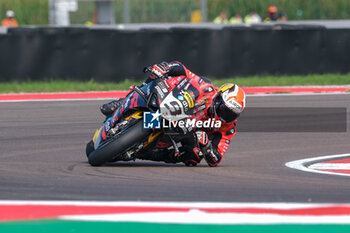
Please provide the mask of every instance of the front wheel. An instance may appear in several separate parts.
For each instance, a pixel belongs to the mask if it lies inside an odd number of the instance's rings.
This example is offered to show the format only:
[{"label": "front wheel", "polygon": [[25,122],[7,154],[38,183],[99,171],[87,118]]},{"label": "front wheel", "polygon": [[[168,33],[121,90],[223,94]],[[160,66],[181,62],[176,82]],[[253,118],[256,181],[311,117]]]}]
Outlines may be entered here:
[{"label": "front wheel", "polygon": [[88,144],[87,142],[86,149],[86,154],[88,158],[90,154],[90,153],[94,151],[94,142],[91,140]]},{"label": "front wheel", "polygon": [[124,152],[130,148],[134,145],[143,141],[151,134],[152,130],[148,129],[143,129],[143,122],[141,118],[138,122],[132,125],[116,135],[103,144],[98,148],[90,153],[89,153],[88,157],[88,161],[90,165],[95,166],[99,166],[106,162],[111,161],[115,156]]}]

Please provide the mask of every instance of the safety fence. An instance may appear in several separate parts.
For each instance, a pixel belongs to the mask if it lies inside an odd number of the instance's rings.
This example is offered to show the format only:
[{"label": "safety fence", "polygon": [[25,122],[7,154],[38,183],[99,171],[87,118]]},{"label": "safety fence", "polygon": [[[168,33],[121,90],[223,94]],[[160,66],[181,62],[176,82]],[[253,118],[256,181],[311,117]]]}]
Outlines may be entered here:
[{"label": "safety fence", "polygon": [[181,25],[130,28],[69,27],[65,28],[46,27],[10,28],[6,34],[0,34],[0,81],[34,79],[57,78],[88,80],[92,78],[99,81],[105,81],[110,80],[119,81],[125,78],[132,78],[143,79],[142,67],[162,61],[180,60],[191,70],[200,75],[221,78],[239,76],[269,74],[345,73],[350,72],[349,60],[350,56],[350,29],[327,29],[321,26],[303,25],[258,25],[250,27],[228,26],[215,26],[209,24],[205,26]]}]

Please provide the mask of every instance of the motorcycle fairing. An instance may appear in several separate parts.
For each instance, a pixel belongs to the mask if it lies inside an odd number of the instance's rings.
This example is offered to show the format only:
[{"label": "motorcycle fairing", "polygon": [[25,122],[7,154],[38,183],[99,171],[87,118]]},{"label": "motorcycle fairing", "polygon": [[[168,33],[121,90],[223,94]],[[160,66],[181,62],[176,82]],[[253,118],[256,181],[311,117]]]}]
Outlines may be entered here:
[{"label": "motorcycle fairing", "polygon": [[[191,79],[185,76],[179,76],[177,77],[171,77],[167,80],[161,79],[155,79],[139,88],[139,90],[130,92],[123,101],[121,106],[116,110],[112,117],[105,121],[104,125],[100,131],[101,139],[105,140],[110,129],[116,126],[117,122],[136,111],[156,111],[158,108],[164,118],[173,121],[188,118],[195,114],[205,106],[208,101],[204,93],[204,97],[199,91],[192,83],[197,82],[199,80]],[[204,84],[204,81],[199,87],[212,86],[211,84]]]},{"label": "motorcycle fairing", "polygon": [[[147,110],[152,110],[149,108],[155,107],[170,93],[164,84],[161,79],[156,79],[146,85],[142,86],[140,89],[144,94],[146,101],[138,92],[134,91],[128,94],[124,100],[122,104],[116,111],[112,117],[112,126],[114,127],[119,120],[123,118],[123,116],[127,115],[127,112],[131,110],[140,110],[138,109]],[[157,94],[156,97],[158,100],[155,104],[151,97],[152,97],[154,93]]]}]

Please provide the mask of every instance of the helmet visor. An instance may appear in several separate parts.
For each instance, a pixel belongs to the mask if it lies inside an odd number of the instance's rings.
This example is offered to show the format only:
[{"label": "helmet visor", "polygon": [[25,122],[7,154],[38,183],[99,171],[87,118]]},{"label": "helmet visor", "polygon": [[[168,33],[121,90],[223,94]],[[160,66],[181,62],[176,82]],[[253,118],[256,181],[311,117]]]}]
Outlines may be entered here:
[{"label": "helmet visor", "polygon": [[223,100],[221,95],[219,95],[215,100],[214,108],[217,115],[220,119],[221,120],[225,122],[232,122],[238,118],[239,114],[238,114],[234,112],[226,106],[224,100]]}]

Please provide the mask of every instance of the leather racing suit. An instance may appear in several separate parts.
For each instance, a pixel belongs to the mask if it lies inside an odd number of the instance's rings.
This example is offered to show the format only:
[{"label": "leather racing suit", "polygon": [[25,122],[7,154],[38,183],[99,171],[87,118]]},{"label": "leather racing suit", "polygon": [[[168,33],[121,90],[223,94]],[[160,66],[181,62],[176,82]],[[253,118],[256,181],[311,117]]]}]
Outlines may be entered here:
[{"label": "leather racing suit", "polygon": [[[236,130],[237,120],[229,123],[222,122],[221,127],[217,129],[216,128],[208,129],[203,132],[197,131],[196,134],[197,140],[187,140],[183,148],[187,154],[180,160],[188,165],[195,165],[200,162],[203,157],[204,157],[209,166],[217,166],[222,160],[224,155],[228,148],[233,136],[236,134]],[[191,79],[191,83],[197,90],[202,91],[208,91],[208,83],[212,88],[212,97],[216,96],[217,88],[213,86],[209,80],[203,77],[198,76],[185,67],[182,63],[176,61],[168,63],[169,67],[168,76],[179,76],[183,75]],[[215,118],[215,113],[211,107],[204,109],[202,113],[197,113],[196,119],[204,121],[210,118]],[[206,133],[208,136],[208,142],[204,138]],[[210,98],[210,103],[213,98]],[[205,90],[201,87],[205,87]]]}]

